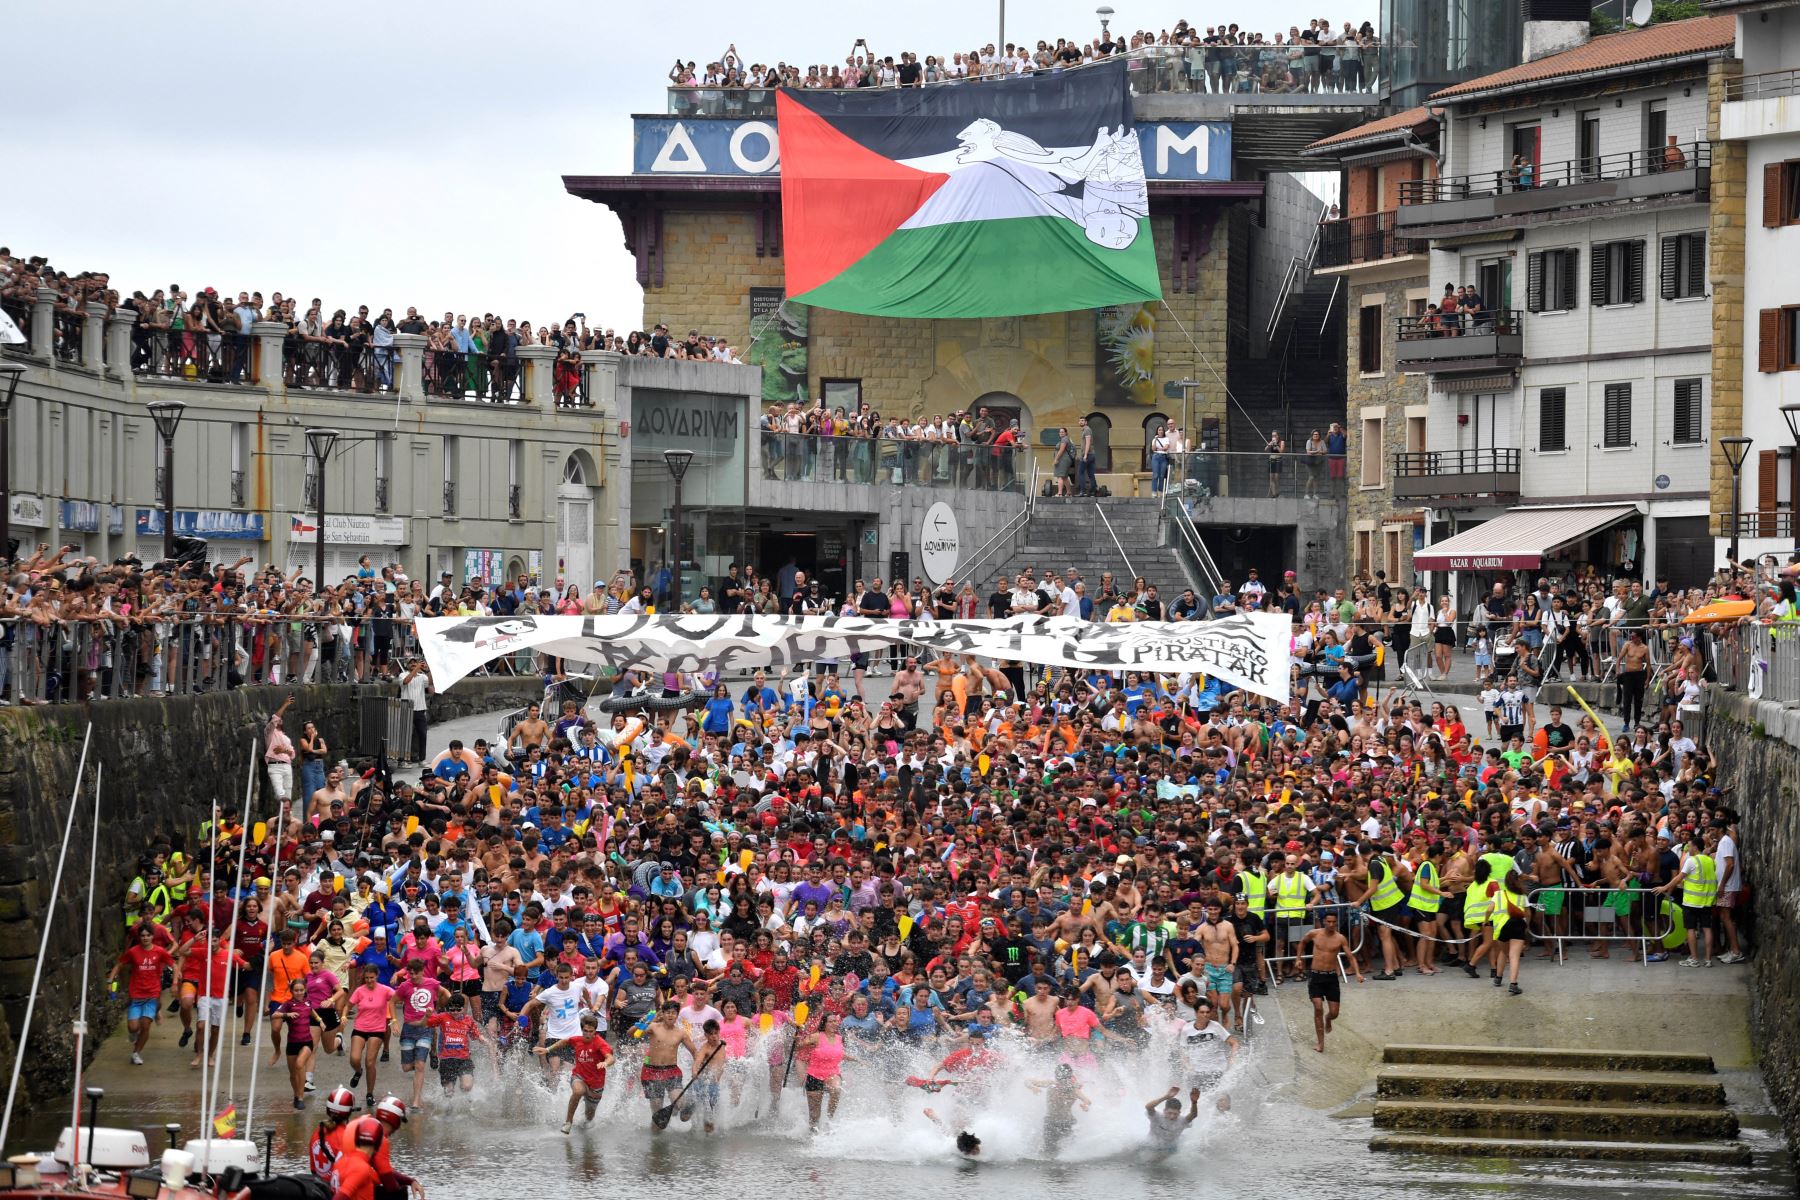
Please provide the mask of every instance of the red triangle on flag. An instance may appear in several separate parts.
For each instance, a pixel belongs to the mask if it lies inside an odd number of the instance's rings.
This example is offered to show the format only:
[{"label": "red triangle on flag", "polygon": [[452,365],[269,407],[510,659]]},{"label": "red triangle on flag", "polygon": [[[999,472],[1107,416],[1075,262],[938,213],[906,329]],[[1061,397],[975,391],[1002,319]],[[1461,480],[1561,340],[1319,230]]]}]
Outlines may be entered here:
[{"label": "red triangle on flag", "polygon": [[948,178],[946,174],[921,171],[901,164],[861,145],[785,92],[776,93],[787,294],[796,297],[831,280],[868,254],[914,213]]}]

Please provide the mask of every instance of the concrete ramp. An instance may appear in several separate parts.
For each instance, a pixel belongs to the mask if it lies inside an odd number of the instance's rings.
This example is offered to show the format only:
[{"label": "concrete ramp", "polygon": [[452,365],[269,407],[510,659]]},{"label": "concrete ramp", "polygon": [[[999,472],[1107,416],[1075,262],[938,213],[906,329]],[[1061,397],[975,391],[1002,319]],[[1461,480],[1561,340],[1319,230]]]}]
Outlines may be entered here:
[{"label": "concrete ramp", "polygon": [[1468,1157],[1650,1161],[1744,1165],[1750,1163],[1750,1147],[1738,1139],[1739,1123],[1708,1055],[1676,1052],[1476,1046],[1389,1045],[1377,1075],[1371,1150]]}]

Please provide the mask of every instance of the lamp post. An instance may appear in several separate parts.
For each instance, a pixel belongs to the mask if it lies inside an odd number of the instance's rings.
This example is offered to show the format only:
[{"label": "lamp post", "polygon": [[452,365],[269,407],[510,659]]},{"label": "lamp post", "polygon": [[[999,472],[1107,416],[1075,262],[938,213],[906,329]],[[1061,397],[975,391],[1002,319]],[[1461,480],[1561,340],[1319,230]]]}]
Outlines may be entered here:
[{"label": "lamp post", "polygon": [[25,369],[24,364],[13,362],[0,362],[0,562],[11,557],[10,522],[10,412],[15,394]]},{"label": "lamp post", "polygon": [[164,524],[163,558],[170,559],[175,557],[175,529],[173,496],[174,438],[186,406],[180,401],[166,400],[147,404],[163,446],[163,482],[162,493]]},{"label": "lamp post", "polygon": [[1108,32],[1110,17],[1114,14],[1114,10],[1111,6],[1103,5],[1094,10],[1099,18],[1102,28],[1103,38]]},{"label": "lamp post", "polygon": [[672,549],[670,555],[673,562],[671,608],[676,614],[680,611],[682,587],[682,566],[681,541],[683,510],[683,479],[694,455],[690,450],[669,449],[663,452],[664,461],[674,481],[675,488],[673,510],[673,523],[670,538]]},{"label": "lamp post", "polygon": [[1749,437],[1726,437],[1718,439],[1732,474],[1732,497],[1731,495],[1729,558],[1735,569],[1739,551],[1739,506],[1741,469],[1752,441]]},{"label": "lamp post", "polygon": [[336,429],[308,427],[305,431],[305,437],[316,464],[314,493],[316,526],[314,594],[323,592],[326,537],[325,530],[325,469],[327,460],[340,434]]}]

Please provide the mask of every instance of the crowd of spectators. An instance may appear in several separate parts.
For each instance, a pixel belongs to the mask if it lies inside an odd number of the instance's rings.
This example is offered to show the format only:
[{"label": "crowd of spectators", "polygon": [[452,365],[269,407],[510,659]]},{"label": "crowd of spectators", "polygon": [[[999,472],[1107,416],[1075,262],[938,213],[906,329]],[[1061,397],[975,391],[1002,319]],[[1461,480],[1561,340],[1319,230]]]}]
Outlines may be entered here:
[{"label": "crowd of spectators", "polygon": [[675,88],[701,90],[698,101],[704,106],[710,92],[777,89],[847,89],[863,87],[912,87],[971,79],[995,79],[1068,69],[1122,56],[1135,68],[1155,71],[1154,90],[1202,92],[1323,92],[1371,90],[1376,79],[1380,40],[1372,24],[1316,19],[1270,34],[1249,32],[1235,23],[1201,26],[1181,20],[1171,29],[1116,34],[1104,28],[1092,39],[1059,38],[981,47],[942,54],[877,54],[865,39],[857,39],[841,64],[746,63],[734,44],[702,69],[697,60],[676,60],[667,77]]},{"label": "crowd of spectators", "polygon": [[585,312],[560,321],[535,324],[489,312],[477,317],[447,312],[438,320],[424,318],[414,306],[400,316],[390,307],[373,314],[369,304],[327,311],[318,297],[301,311],[298,298],[252,290],[235,293],[206,286],[190,294],[178,284],[124,295],[103,271],[65,272],[40,257],[19,258],[0,246],[0,304],[22,331],[29,328],[31,308],[41,287],[55,291],[54,352],[67,361],[78,357],[87,304],[104,304],[109,314],[126,308],[138,314],[132,331],[131,368],[140,373],[230,383],[250,377],[252,327],[261,321],[285,324],[284,369],[287,385],[368,391],[392,389],[398,368],[397,333],[426,337],[425,387],[429,394],[499,400],[517,398],[521,377],[519,348],[534,345],[556,348],[552,387],[559,406],[582,404],[580,351],[599,350],[641,356],[741,362],[736,346],[693,329],[682,339],[661,324],[619,335],[613,327],[588,326]]}]

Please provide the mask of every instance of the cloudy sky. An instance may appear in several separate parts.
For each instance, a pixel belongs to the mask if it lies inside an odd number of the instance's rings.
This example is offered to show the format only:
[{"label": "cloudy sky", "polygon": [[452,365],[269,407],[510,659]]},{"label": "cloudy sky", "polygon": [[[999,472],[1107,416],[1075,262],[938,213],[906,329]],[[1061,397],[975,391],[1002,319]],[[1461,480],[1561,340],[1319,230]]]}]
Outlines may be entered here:
[{"label": "cloudy sky", "polygon": [[[660,113],[673,56],[705,62],[734,42],[748,61],[839,62],[858,36],[883,53],[946,53],[995,39],[998,6],[926,0],[904,5],[855,0],[792,0],[774,11],[714,0],[648,7],[554,0],[518,7],[445,1],[285,5],[197,2],[155,6],[89,0],[10,5],[6,21],[10,107],[4,143],[8,186],[0,203],[0,242],[69,270],[108,269],[118,287],[281,291],[334,306],[418,306],[427,313],[495,311],[541,323],[584,310],[592,322],[635,326],[643,301],[610,211],[566,195],[559,176],[629,172],[632,113]],[[1312,16],[1375,21],[1376,0],[1264,0],[1241,6],[1112,0],[1114,30],[1231,20],[1272,33]],[[1094,36],[1096,3],[1075,0],[1013,0],[1006,25],[1009,40]]]}]

